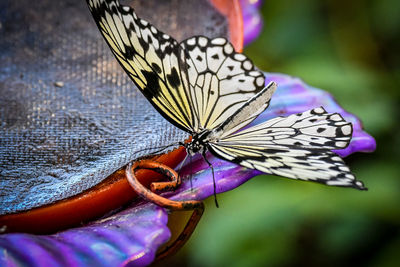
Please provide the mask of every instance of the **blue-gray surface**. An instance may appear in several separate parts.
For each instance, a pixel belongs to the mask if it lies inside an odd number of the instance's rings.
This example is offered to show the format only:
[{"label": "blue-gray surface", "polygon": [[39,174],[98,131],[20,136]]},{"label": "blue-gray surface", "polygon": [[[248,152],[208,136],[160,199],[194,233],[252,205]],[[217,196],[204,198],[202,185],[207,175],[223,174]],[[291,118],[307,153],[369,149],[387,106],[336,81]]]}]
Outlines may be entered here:
[{"label": "blue-gray surface", "polygon": [[[84,1],[61,1],[41,0],[36,2],[26,1],[1,1],[0,6],[0,186],[0,215],[20,211],[50,203],[79,193],[95,185],[131,160],[150,153],[154,147],[184,140],[188,135],[172,125],[159,115],[136,88],[119,66],[104,42],[92,19]],[[139,153],[134,152],[141,149],[147,149]],[[222,35],[217,32],[213,35]]]}]

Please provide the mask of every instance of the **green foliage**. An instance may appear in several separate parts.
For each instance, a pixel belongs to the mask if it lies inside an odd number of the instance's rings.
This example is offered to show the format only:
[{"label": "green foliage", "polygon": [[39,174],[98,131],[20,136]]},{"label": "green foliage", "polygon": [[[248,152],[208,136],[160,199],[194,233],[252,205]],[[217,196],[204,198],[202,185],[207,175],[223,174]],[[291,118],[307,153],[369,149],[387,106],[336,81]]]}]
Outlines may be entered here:
[{"label": "green foliage", "polygon": [[362,192],[346,188],[336,188],[268,176],[257,177],[235,190],[219,197],[220,209],[215,208],[212,200],[208,201],[205,214],[188,245],[171,261],[192,266],[334,266],[400,266],[400,152],[399,115],[400,73],[399,54],[400,22],[400,2],[396,0],[316,1],[266,1],[263,7],[265,26],[261,37],[246,49],[245,53],[252,58],[260,69],[271,72],[280,72],[299,77],[311,85],[331,92],[342,106],[362,119],[366,130],[377,139],[378,150],[372,154],[357,153],[346,160],[357,177],[364,182],[370,191]]}]

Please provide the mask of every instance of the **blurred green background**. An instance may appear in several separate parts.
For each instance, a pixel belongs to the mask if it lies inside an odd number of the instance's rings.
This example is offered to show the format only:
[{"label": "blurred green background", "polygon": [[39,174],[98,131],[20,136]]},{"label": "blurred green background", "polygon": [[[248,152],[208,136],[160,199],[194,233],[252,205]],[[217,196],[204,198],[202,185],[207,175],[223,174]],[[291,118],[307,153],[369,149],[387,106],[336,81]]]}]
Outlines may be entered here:
[{"label": "blurred green background", "polygon": [[350,189],[330,187],[268,176],[258,176],[236,189],[219,196],[220,208],[215,208],[212,198],[207,201],[206,212],[189,242],[178,254],[162,264],[194,266],[371,266],[400,266],[400,146],[399,121],[400,67],[400,0],[345,1],[341,0],[322,1],[318,0],[308,0],[298,1],[283,0],[279,1],[265,1],[262,9],[265,25],[261,36],[252,44],[245,49],[245,53],[263,70],[288,74],[302,78],[308,84],[331,92],[342,106],[362,119],[366,131],[376,138],[378,147],[373,154],[357,153],[345,159],[357,177],[370,189],[366,193]]}]

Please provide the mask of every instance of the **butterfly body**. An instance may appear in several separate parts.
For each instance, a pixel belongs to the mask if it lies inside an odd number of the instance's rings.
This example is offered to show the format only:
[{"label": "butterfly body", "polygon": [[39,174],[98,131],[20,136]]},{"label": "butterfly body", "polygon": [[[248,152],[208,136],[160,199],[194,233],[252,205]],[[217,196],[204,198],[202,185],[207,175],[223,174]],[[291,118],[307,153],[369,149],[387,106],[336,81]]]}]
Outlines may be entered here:
[{"label": "butterfly body", "polygon": [[320,107],[286,117],[278,117],[254,126],[246,127],[268,107],[277,85],[273,82],[265,86],[264,74],[255,67],[250,59],[234,50],[233,46],[224,38],[210,39],[204,36],[194,36],[179,43],[146,21],[139,18],[131,7],[120,5],[116,0],[87,0],[91,12],[100,31],[123,68],[142,93],[160,113],[166,119],[192,136],[192,141],[182,144],[190,155],[201,153],[209,164],[204,152],[209,151],[217,157],[254,169],[267,173],[294,179],[307,180],[330,185],[350,187],[364,189],[362,182],[357,181],[341,158],[330,150],[345,148],[349,144],[352,134],[352,126],[336,113],[330,114]]},{"label": "butterfly body", "polygon": [[187,153],[192,156],[196,154],[197,153],[204,153],[207,149],[207,139],[208,137],[211,133],[211,131],[206,129],[192,136],[192,140],[189,142],[185,144],[186,143],[181,144],[186,148]]}]

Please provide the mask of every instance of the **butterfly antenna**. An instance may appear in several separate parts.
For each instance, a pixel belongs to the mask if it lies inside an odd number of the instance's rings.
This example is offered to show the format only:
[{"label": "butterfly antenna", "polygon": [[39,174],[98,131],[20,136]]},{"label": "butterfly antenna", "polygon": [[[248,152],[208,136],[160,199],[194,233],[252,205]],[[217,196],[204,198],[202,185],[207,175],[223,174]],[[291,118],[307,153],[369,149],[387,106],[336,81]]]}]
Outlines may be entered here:
[{"label": "butterfly antenna", "polygon": [[[184,159],[181,163],[178,171],[178,176],[180,176],[180,173],[182,169],[184,163],[187,159],[189,156],[189,162],[191,167],[192,163],[192,154],[191,156],[188,152]],[[190,184],[190,188],[191,192],[193,192],[192,175],[192,171],[190,171],[189,178]]]},{"label": "butterfly antenna", "polygon": [[[156,151],[154,151],[147,156],[155,155],[160,152],[164,150],[169,147],[179,145],[181,145],[181,142],[176,142],[178,143],[167,144],[169,145],[154,147],[150,149],[159,149]],[[143,151],[149,150],[149,148],[145,148],[134,152],[136,154]]]},{"label": "butterfly antenna", "polygon": [[[192,172],[191,170],[189,178],[190,182],[190,186],[192,192],[193,191],[192,176]],[[189,158],[190,166],[192,165],[192,156],[191,154]]]},{"label": "butterfly antenna", "polygon": [[213,184],[214,194],[213,192],[216,207],[219,208],[219,205],[217,200],[216,191],[216,184],[215,179],[213,166],[212,165],[208,160],[205,154],[205,150],[202,154],[202,155],[204,159],[207,163],[211,169],[212,173],[213,180]]},{"label": "butterfly antenna", "polygon": [[[178,176],[180,176],[180,171],[181,173],[182,168],[188,157],[189,157],[189,162],[191,166],[192,164],[192,155],[189,153],[187,153],[184,159],[181,163],[178,169]],[[191,191],[193,190],[192,179],[192,172],[190,172],[189,181],[190,179],[190,185]],[[179,144],[184,146],[186,146],[182,143]]]},{"label": "butterfly antenna", "polygon": [[184,159],[183,160],[180,164],[177,170],[178,170],[177,173],[178,171],[178,176],[180,176],[181,171],[184,164],[187,159],[189,154],[187,153]]}]

